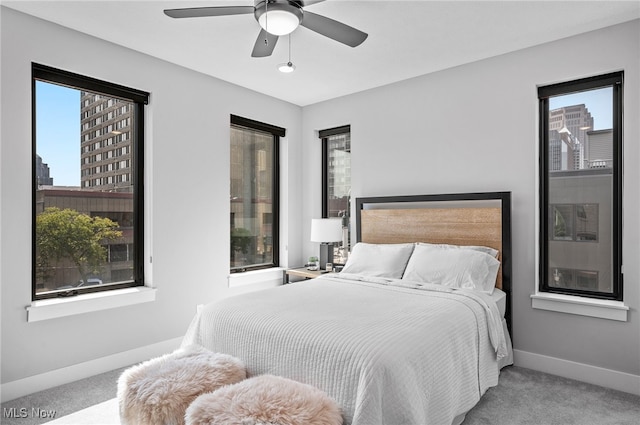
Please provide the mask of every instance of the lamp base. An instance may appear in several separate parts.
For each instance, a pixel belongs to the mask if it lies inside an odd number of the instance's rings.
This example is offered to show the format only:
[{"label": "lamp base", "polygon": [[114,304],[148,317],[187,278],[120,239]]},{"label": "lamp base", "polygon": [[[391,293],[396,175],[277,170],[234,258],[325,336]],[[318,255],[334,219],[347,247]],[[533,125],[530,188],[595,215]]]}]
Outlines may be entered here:
[{"label": "lamp base", "polygon": [[320,254],[319,258],[320,260],[319,268],[322,270],[326,270],[326,263],[333,263],[333,257],[334,249],[333,243],[328,243],[324,242],[320,244]]}]

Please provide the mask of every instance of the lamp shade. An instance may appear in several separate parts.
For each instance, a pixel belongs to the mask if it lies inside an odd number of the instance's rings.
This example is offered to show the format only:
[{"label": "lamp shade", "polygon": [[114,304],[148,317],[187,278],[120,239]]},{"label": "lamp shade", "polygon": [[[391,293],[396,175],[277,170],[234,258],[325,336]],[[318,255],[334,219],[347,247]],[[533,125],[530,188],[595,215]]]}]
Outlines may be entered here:
[{"label": "lamp shade", "polygon": [[311,228],[311,242],[337,242],[342,240],[342,218],[323,218],[321,219],[312,219]]}]

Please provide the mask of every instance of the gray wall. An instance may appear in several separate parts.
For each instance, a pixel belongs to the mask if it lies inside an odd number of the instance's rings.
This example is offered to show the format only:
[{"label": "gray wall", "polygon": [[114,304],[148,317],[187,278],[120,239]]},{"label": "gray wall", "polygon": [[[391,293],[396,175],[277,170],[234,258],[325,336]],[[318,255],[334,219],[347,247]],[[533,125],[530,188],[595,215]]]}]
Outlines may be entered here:
[{"label": "gray wall", "polygon": [[[287,128],[287,137],[282,142],[283,239],[281,249],[284,265],[290,261],[286,249],[295,254],[292,260],[299,264],[299,238],[288,240],[289,226],[299,227],[301,188],[298,177],[300,173],[300,142],[301,108],[20,13],[2,7],[1,26],[2,139],[0,168],[2,203],[1,275],[2,379],[4,383],[180,337],[185,332],[198,304],[227,295],[229,260],[229,116],[233,114]],[[154,255],[151,282],[158,290],[155,302],[27,324],[25,307],[31,303],[31,67],[32,61],[148,91],[152,94],[147,117],[148,172],[147,195],[150,206],[150,251],[146,255]]]},{"label": "gray wall", "polygon": [[[496,57],[372,90],[332,100],[304,108],[302,133],[304,142],[303,223],[304,242],[309,239],[308,221],[320,215],[320,144],[314,131],[351,123],[353,197],[371,196],[511,190],[513,214],[513,338],[516,350],[563,359],[640,376],[640,323],[638,315],[640,304],[639,188],[640,175],[639,124],[639,20],[625,24]],[[538,109],[537,86],[623,69],[625,73],[624,178],[624,217],[625,303],[631,308],[628,323],[532,309],[530,296],[536,289],[536,245]],[[306,252],[312,253],[315,247],[306,241]]]}]

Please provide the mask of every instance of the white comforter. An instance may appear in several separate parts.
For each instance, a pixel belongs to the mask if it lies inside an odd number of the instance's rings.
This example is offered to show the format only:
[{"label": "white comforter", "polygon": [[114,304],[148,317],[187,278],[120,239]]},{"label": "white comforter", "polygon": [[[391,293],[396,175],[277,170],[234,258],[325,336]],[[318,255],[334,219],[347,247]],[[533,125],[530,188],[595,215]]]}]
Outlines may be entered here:
[{"label": "white comforter", "polygon": [[450,424],[454,418],[470,410],[489,387],[498,385],[498,359],[506,354],[507,346],[497,307],[488,296],[467,291],[455,291],[435,285],[426,285],[403,281],[379,279],[368,281],[357,276],[325,275],[316,279],[228,298],[202,308],[192,323],[182,344],[199,344],[211,350],[236,356],[245,362],[250,376],[267,373],[282,376],[312,385],[323,390],[342,407],[345,424],[362,425],[395,425]]}]

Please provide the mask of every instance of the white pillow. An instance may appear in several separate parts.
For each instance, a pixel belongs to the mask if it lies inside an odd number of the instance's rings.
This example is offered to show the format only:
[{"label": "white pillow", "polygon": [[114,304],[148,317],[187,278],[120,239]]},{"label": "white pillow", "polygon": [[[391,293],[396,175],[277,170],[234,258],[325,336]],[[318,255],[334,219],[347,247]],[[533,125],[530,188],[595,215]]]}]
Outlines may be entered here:
[{"label": "white pillow", "polygon": [[431,244],[422,242],[418,242],[418,245],[428,245],[436,247],[447,248],[469,249],[478,251],[486,253],[496,258],[497,258],[499,251],[493,248],[485,246],[478,246],[460,245],[438,244]]},{"label": "white pillow", "polygon": [[500,263],[496,258],[489,254],[472,249],[450,248],[440,246],[417,244],[408,263],[402,279],[420,282],[439,284],[450,287],[477,290],[490,294],[493,292]]},{"label": "white pillow", "polygon": [[411,243],[397,244],[374,244],[359,242],[354,246],[342,271],[343,273],[358,274],[365,276],[401,279],[408,262],[415,245]]}]

